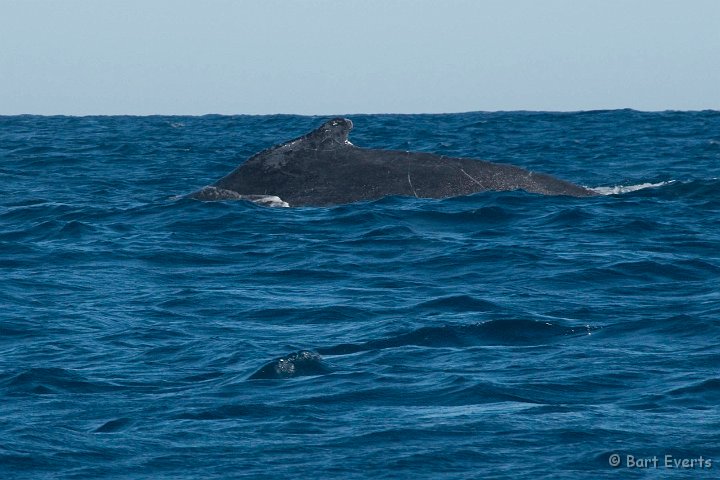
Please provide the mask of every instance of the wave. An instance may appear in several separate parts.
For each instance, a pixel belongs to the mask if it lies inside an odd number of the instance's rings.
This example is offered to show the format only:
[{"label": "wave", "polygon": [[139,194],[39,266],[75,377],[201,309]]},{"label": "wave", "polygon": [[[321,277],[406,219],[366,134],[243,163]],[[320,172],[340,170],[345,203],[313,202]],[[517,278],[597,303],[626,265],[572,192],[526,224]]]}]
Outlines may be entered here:
[{"label": "wave", "polygon": [[133,423],[131,419],[123,417],[121,417],[106,422],[101,425],[92,431],[95,433],[112,433],[124,430],[128,427]]},{"label": "wave", "polygon": [[448,325],[437,327],[424,327],[408,332],[385,338],[354,344],[344,344],[316,349],[319,353],[327,355],[340,355],[354,353],[362,351],[409,346],[421,346],[438,348],[445,347],[462,347],[482,345],[538,345],[547,343],[559,337],[586,335],[599,328],[587,325],[580,327],[567,327],[547,322],[517,319],[519,320],[492,320],[487,322],[470,325]]},{"label": "wave", "polygon": [[350,343],[316,349],[317,353],[306,350],[295,352],[268,362],[247,379],[276,379],[329,374],[333,371],[325,362],[321,355],[346,355],[364,351],[411,346],[418,346],[435,348],[450,347],[464,347],[482,345],[539,345],[548,343],[559,337],[588,335],[599,328],[588,325],[580,327],[567,327],[547,322],[531,320],[494,320],[471,325],[447,325],[439,327],[424,327],[405,333],[361,343]]},{"label": "wave", "polygon": [[412,308],[442,313],[449,312],[476,312],[497,311],[502,309],[499,305],[490,301],[476,298],[468,295],[463,294],[461,295],[452,295],[438,298],[422,302],[417,304]]},{"label": "wave", "polygon": [[629,193],[650,188],[657,188],[675,183],[675,180],[672,180],[655,183],[644,183],[633,185],[623,186],[625,185],[620,185],[605,187],[589,187],[589,189],[602,195],[616,195]]},{"label": "wave", "polygon": [[102,382],[91,381],[75,371],[54,367],[52,368],[32,368],[9,376],[4,379],[0,378],[0,386],[4,386],[8,391],[17,394],[47,394],[70,393],[100,393],[114,390],[120,387]]}]

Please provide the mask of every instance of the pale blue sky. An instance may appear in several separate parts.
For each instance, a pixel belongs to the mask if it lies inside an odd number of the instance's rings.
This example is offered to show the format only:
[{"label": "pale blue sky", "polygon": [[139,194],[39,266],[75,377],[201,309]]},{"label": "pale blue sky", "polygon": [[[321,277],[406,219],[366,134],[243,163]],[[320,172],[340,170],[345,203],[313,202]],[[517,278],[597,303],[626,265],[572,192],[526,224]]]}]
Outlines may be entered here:
[{"label": "pale blue sky", "polygon": [[247,114],[292,113],[305,114],[455,112],[483,110],[580,110],[629,107],[643,110],[686,109],[720,109],[720,0],[451,0],[447,1],[355,0],[197,0],[0,0],[0,114]]}]

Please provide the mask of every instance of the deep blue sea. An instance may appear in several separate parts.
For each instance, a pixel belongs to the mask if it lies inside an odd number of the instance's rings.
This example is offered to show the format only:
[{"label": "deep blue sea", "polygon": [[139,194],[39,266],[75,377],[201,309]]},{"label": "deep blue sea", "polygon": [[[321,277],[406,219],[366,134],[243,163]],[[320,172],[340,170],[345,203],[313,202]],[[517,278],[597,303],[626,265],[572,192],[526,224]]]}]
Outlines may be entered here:
[{"label": "deep blue sea", "polygon": [[357,146],[422,151],[515,164],[600,190],[608,195],[586,198],[550,197],[518,192],[490,192],[442,200],[396,197],[329,208],[269,208],[242,201],[202,202],[182,197],[219,179],[255,152],[309,132],[327,118],[298,116],[0,117],[0,478],[8,479],[152,478],[157,479],[297,478],[338,479],[477,479],[719,478],[720,474],[720,111],[645,113],[619,110],[572,113],[501,112],[436,115],[349,115],[355,125],[349,139]]}]

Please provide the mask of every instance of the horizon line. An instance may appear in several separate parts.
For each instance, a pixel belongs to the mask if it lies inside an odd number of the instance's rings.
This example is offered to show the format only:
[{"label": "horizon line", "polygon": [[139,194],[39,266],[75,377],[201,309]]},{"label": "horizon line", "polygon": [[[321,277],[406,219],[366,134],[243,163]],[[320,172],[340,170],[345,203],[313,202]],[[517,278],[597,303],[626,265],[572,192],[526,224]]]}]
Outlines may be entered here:
[{"label": "horizon line", "polygon": [[720,112],[720,108],[684,109],[676,109],[672,108],[652,110],[639,109],[628,107],[621,108],[603,108],[568,110],[541,110],[519,109],[483,110],[474,110],[450,112],[380,112],[326,113],[219,113],[212,112],[204,113],[110,113],[67,114],[61,113],[0,113],[0,117],[19,117],[23,116],[42,117],[74,117],[78,118],[89,117],[194,117],[217,116],[229,116],[236,117],[240,116],[253,117],[278,116],[310,117],[379,116],[389,115],[396,116],[426,116],[459,115],[478,113],[490,114],[497,113],[527,113],[538,114],[543,113],[566,114],[589,113],[624,111],[642,113],[661,113],[676,112],[681,113]]}]

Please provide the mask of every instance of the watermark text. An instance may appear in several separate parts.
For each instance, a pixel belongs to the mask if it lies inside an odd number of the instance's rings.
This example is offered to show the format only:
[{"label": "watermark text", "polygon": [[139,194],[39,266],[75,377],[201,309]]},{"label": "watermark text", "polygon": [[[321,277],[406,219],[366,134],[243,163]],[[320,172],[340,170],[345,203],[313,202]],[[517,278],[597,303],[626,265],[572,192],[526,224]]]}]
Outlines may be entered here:
[{"label": "watermark text", "polygon": [[682,470],[705,469],[712,469],[714,464],[712,459],[701,455],[693,457],[681,457],[668,454],[657,456],[640,456],[629,454],[612,453],[608,458],[608,462],[610,466],[616,468],[621,467],[633,469],[673,469]]}]

